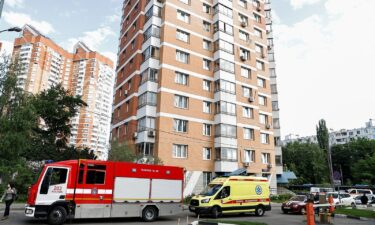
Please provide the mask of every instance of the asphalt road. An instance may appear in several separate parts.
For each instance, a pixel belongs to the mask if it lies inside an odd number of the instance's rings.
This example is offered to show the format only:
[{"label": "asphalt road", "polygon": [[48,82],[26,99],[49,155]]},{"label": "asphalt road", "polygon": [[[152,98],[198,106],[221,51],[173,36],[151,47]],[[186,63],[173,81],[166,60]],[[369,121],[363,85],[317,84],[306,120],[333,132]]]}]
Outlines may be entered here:
[{"label": "asphalt road", "polygon": [[[282,214],[279,207],[273,207],[272,211],[267,213],[262,217],[257,217],[253,215],[243,215],[223,216],[222,220],[251,221],[263,222],[269,225],[302,225],[307,223],[302,221],[304,221],[304,216],[300,215],[296,215],[290,214],[286,215]],[[144,224],[141,219],[137,218],[125,218],[123,219],[107,219],[73,220],[71,224],[80,225],[113,225],[111,224],[135,225]],[[45,225],[47,221],[43,220],[39,220],[25,217],[23,211],[17,210],[13,210],[8,220],[0,221],[0,225]],[[149,223],[147,224],[154,225],[177,225],[180,219],[180,225],[187,225],[187,218],[189,215],[189,223],[196,219],[191,213],[185,211],[178,215],[171,217],[166,217],[160,218],[155,222]],[[374,221],[361,221],[352,219],[338,218],[334,218],[334,225],[375,225]],[[69,224],[69,220],[68,222],[65,224]]]}]

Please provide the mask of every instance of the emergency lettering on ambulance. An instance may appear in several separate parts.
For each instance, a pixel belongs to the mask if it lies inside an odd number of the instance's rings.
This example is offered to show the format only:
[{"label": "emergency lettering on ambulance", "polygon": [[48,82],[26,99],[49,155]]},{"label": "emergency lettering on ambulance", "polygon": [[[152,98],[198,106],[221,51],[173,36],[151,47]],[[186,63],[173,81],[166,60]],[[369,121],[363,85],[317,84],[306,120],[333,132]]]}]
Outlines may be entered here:
[{"label": "emergency lettering on ambulance", "polygon": [[118,162],[109,162],[90,160],[70,160],[45,165],[36,183],[30,187],[25,211],[26,217],[47,218],[49,224],[54,225],[61,225],[69,218],[103,218],[126,217],[142,217],[144,221],[153,221],[159,216],[173,215],[182,211],[183,197],[183,181],[184,173],[182,168],[176,167]]},{"label": "emergency lettering on ambulance", "polygon": [[197,215],[202,214],[209,214],[216,218],[222,214],[254,212],[258,216],[263,216],[266,211],[271,211],[269,183],[267,179],[262,177],[244,176],[231,176],[227,177],[216,178],[208,184],[204,191],[198,195],[193,197],[190,202],[189,210]]}]

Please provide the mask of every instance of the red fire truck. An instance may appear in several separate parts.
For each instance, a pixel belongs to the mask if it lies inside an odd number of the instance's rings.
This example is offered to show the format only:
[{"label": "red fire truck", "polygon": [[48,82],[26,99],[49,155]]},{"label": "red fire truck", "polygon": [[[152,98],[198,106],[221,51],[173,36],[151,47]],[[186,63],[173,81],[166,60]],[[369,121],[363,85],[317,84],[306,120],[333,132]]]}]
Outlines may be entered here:
[{"label": "red fire truck", "polygon": [[36,183],[30,187],[25,211],[26,217],[47,218],[49,224],[54,225],[60,225],[64,223],[67,218],[97,218],[142,217],[144,221],[153,221],[159,216],[163,216],[176,214],[182,211],[183,197],[183,183],[184,173],[182,168],[176,167],[153,165],[138,164],[119,162],[110,162],[90,160],[70,160],[45,165]]}]

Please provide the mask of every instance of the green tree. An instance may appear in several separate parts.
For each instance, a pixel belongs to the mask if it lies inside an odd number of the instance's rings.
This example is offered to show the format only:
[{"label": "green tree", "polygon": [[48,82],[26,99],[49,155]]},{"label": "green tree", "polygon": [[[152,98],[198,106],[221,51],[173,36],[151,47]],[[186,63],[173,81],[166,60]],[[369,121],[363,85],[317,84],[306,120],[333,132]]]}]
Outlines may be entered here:
[{"label": "green tree", "polygon": [[109,151],[108,156],[108,160],[111,161],[133,162],[135,162],[137,159],[137,155],[135,154],[135,150],[130,147],[126,142],[119,143],[119,141],[118,140],[114,140],[111,144],[111,148]]},{"label": "green tree", "polygon": [[364,184],[375,184],[375,172],[374,174],[375,168],[375,155],[373,155],[373,156],[362,159],[356,162],[352,167],[353,175],[354,179],[357,183]]},{"label": "green tree", "polygon": [[309,143],[305,143],[293,142],[288,144],[282,148],[283,158],[287,168],[294,172],[298,178],[294,183],[297,184],[311,183],[320,184],[327,182],[327,165],[325,159],[325,152],[317,144]]},{"label": "green tree", "polygon": [[332,162],[331,151],[329,143],[329,133],[326,125],[326,121],[323,119],[321,119],[316,127],[317,138],[319,146],[322,149],[326,152],[326,159],[328,166],[328,172],[331,185],[333,185],[333,171]]}]

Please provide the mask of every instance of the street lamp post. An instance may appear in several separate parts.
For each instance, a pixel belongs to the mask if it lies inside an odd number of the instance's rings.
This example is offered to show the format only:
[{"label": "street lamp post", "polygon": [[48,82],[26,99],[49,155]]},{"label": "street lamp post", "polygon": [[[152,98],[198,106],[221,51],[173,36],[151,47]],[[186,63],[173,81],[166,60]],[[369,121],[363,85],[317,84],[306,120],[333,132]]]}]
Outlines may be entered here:
[{"label": "street lamp post", "polygon": [[1,30],[0,33],[7,32],[20,32],[23,30],[21,28],[17,27],[11,27],[13,28],[4,29],[6,30]]}]

